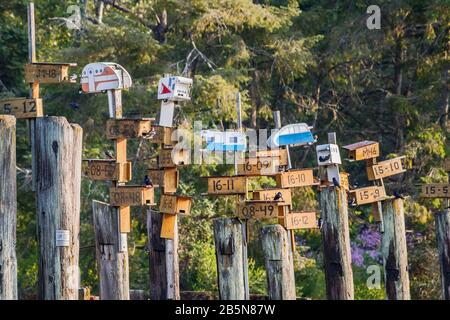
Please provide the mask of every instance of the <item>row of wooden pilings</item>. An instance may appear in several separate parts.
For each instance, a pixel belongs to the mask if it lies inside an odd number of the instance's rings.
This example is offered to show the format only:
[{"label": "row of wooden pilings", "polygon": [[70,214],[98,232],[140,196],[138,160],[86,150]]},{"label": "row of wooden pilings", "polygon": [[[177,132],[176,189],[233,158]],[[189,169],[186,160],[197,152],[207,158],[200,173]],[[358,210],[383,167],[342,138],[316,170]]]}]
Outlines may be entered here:
[{"label": "row of wooden pilings", "polygon": [[[79,245],[82,130],[78,125],[69,124],[64,117],[43,117],[32,122],[33,146],[33,179],[36,195],[37,229],[39,245],[39,299],[79,299]],[[352,300],[354,296],[348,217],[347,196],[345,189],[332,186],[322,189],[319,196],[322,224],[322,236],[327,299],[340,300]],[[16,219],[17,206],[16,191],[16,163],[15,118],[11,116],[0,116],[0,300],[17,298]],[[96,235],[96,252],[100,286],[100,299],[130,299],[128,253],[118,248],[119,237],[117,216],[107,203],[93,201],[93,219]],[[213,220],[217,262],[219,298],[224,300],[249,299],[247,260],[247,246],[243,223],[235,218],[219,218]],[[403,199],[384,200],[383,211],[384,231],[382,235],[381,251],[383,259],[384,277],[387,299],[410,299]],[[178,239],[161,239],[159,235],[161,227],[161,214],[148,210],[148,244],[150,264],[150,299],[179,299]],[[296,300],[293,256],[287,232],[281,225],[270,225],[262,228],[261,235],[265,260],[269,299]],[[436,214],[436,232],[440,261],[443,298],[450,299],[450,209]]]}]

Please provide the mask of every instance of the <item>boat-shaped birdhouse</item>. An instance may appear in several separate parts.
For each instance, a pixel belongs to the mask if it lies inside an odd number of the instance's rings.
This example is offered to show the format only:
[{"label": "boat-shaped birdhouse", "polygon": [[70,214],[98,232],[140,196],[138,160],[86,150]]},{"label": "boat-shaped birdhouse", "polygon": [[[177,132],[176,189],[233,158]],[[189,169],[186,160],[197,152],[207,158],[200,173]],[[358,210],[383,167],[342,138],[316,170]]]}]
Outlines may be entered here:
[{"label": "boat-shaped birdhouse", "polygon": [[312,127],[309,126],[305,123],[299,123],[287,125],[283,127],[279,130],[270,136],[267,141],[267,145],[271,148],[276,148],[282,146],[297,146],[310,145],[316,142],[316,140],[313,136],[311,132]]},{"label": "boat-shaped birdhouse", "polygon": [[83,68],[81,80],[82,91],[86,93],[97,93],[110,90],[121,89],[128,89],[132,84],[132,80],[130,74],[120,65],[116,63],[106,62],[98,62],[94,63],[90,63]]}]

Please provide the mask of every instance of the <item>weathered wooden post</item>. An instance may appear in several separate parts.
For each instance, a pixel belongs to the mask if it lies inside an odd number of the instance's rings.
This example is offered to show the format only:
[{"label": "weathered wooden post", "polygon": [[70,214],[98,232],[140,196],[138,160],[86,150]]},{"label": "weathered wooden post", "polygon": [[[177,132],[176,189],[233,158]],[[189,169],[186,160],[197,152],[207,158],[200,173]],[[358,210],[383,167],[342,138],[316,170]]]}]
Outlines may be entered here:
[{"label": "weathered wooden post", "polygon": [[[354,300],[354,294],[353,275],[351,265],[351,257],[350,240],[348,222],[348,213],[347,192],[343,186],[338,186],[334,185],[322,187],[319,198],[322,222],[322,238],[324,254],[326,289],[327,299],[332,300]],[[327,136],[329,144],[336,145],[336,137],[333,132]]]},{"label": "weathered wooden post", "polygon": [[96,255],[99,278],[100,300],[130,300],[129,289],[129,275],[128,252],[119,251],[119,240],[118,223],[119,215],[112,208],[109,204],[93,200],[92,205],[96,244]]},{"label": "weathered wooden post", "polygon": [[441,278],[442,294],[443,299],[450,300],[450,208],[435,214],[436,232],[436,239],[438,248],[438,252],[440,265]]},{"label": "weathered wooden post", "polygon": [[[441,277],[442,298],[445,300],[450,300],[450,208],[450,198],[446,198],[443,202],[446,209],[435,214],[436,236],[439,258]],[[438,190],[447,191],[442,195],[447,197],[449,185],[438,186],[434,188],[434,194]],[[445,162],[444,168],[447,173],[449,183],[450,181],[450,159],[446,159]],[[429,187],[424,189],[431,191]],[[432,192],[428,192],[429,195]]]},{"label": "weathered wooden post", "polygon": [[69,124],[64,117],[47,117],[36,119],[34,167],[36,171],[37,225],[39,248],[39,285],[38,298],[47,300],[72,299],[78,299],[79,281],[79,271],[78,267],[79,257],[80,198],[81,176],[82,128],[75,124]]},{"label": "weathered wooden post", "polygon": [[271,225],[262,228],[262,245],[264,253],[268,288],[269,299],[274,300],[295,300],[296,296],[294,270],[293,256],[290,244],[288,231],[280,225]]},{"label": "weathered wooden post", "polygon": [[242,223],[237,218],[218,218],[213,220],[218,277],[219,296],[220,300],[245,300],[249,298],[246,295],[244,262],[243,241]]},{"label": "weathered wooden post", "polygon": [[[174,224],[174,234],[173,239],[167,238],[161,238],[161,232],[163,220],[163,215],[159,212],[152,210],[147,210],[147,217],[148,245],[149,250],[150,300],[163,300],[167,299],[176,300],[180,300],[179,281],[178,250],[178,240],[177,223]],[[178,217],[174,216],[175,220]]]},{"label": "weathered wooden post", "polygon": [[410,293],[408,269],[407,252],[403,202],[403,199],[391,199],[384,201],[383,217],[384,229],[381,242],[387,299],[392,300],[410,300]]},{"label": "weathered wooden post", "polygon": [[17,211],[16,178],[16,120],[14,116],[6,116],[0,115],[0,300],[17,300],[17,278],[16,241],[16,215]]}]

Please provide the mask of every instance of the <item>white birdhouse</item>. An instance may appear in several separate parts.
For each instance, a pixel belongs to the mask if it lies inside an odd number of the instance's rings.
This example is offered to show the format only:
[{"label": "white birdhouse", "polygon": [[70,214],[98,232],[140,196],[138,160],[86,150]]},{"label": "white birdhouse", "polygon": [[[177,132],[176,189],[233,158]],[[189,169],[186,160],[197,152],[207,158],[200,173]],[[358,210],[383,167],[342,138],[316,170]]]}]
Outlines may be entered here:
[{"label": "white birdhouse", "polygon": [[122,66],[116,63],[104,62],[98,62],[86,65],[83,69],[80,81],[82,86],[82,91],[86,93],[99,93],[99,92],[117,89],[124,89],[129,88],[132,84],[131,76],[129,74]]},{"label": "white birdhouse", "polygon": [[323,145],[318,145],[316,148],[317,158],[319,167],[320,166],[327,166],[333,164],[341,164],[341,159],[339,149],[337,145],[335,144],[325,144]]},{"label": "white birdhouse", "polygon": [[160,80],[158,86],[158,100],[180,101],[189,100],[191,99],[190,92],[193,84],[193,80],[189,78],[174,76],[165,77]]}]

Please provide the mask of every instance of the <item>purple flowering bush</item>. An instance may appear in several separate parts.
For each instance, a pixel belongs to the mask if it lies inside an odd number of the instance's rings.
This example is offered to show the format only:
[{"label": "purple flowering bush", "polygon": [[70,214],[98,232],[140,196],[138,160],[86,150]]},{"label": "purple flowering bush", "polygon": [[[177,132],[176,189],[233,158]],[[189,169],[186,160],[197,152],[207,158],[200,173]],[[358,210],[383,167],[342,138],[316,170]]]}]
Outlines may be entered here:
[{"label": "purple flowering bush", "polygon": [[381,236],[378,231],[371,227],[364,226],[364,228],[360,230],[355,239],[355,240],[351,242],[352,264],[356,266],[361,268],[371,264],[377,263],[378,264],[382,263],[381,259],[380,250]]}]

